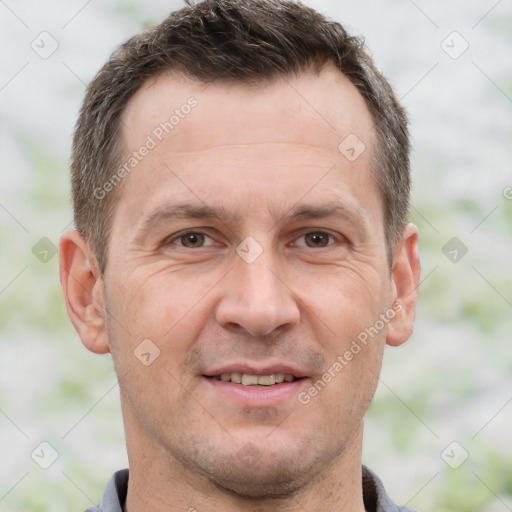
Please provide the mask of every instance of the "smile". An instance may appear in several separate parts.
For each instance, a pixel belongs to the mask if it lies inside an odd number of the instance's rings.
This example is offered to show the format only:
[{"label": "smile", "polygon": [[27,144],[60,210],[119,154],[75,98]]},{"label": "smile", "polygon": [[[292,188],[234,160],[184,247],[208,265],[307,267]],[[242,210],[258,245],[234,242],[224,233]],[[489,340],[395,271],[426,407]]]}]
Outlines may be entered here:
[{"label": "smile", "polygon": [[230,382],[247,386],[271,386],[285,382],[288,383],[295,381],[296,377],[290,374],[278,373],[274,373],[266,375],[259,375],[236,372],[224,373],[211,377],[213,379],[225,382]]},{"label": "smile", "polygon": [[219,400],[219,406],[223,406],[228,403],[238,403],[241,407],[265,408],[288,404],[294,404],[299,393],[307,388],[310,379],[298,370],[292,374],[293,369],[284,367],[271,369],[241,368],[230,367],[217,370],[203,376],[203,381],[207,386],[204,392],[215,401]]}]

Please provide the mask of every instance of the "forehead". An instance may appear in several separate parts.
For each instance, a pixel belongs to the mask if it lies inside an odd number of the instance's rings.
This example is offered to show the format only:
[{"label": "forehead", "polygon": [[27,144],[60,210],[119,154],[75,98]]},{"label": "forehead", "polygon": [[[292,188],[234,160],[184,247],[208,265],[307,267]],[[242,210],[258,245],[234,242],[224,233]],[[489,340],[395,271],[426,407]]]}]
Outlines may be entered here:
[{"label": "forehead", "polygon": [[[371,143],[373,122],[364,100],[353,84],[334,66],[328,64],[321,73],[305,72],[295,77],[283,77],[256,85],[237,83],[215,82],[206,84],[171,73],[160,75],[147,81],[130,100],[123,114],[123,137],[128,150],[143,142],[146,135],[152,134],[157,143],[165,142],[166,149],[180,151],[199,150],[226,144],[238,144],[291,142],[331,149],[339,145],[347,135],[354,134],[360,139]],[[275,129],[277,120],[280,126]]]},{"label": "forehead", "polygon": [[361,95],[345,76],[332,66],[327,66],[321,73],[305,72],[297,76],[277,79],[260,85],[218,82],[206,84],[168,73],[147,81],[130,100],[122,117],[123,135],[127,158],[135,162],[123,182],[115,217],[124,218],[128,223],[159,206],[182,202],[185,195],[209,205],[241,212],[255,216],[294,204],[308,190],[308,198],[331,203],[340,200],[359,209],[367,202],[370,209],[380,201],[369,172],[373,142],[372,118]]}]

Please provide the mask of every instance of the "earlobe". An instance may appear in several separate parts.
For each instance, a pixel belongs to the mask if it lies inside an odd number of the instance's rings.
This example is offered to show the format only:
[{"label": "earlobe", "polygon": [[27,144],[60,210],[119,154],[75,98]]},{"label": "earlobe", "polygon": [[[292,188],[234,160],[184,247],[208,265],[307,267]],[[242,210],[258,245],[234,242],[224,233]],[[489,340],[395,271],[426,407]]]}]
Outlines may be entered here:
[{"label": "earlobe", "polygon": [[391,273],[391,302],[396,313],[388,325],[386,344],[393,346],[400,345],[409,339],[413,331],[420,272],[420,264],[418,252],[418,228],[413,224],[408,224],[404,226],[402,237],[396,247],[394,264]]},{"label": "earlobe", "polygon": [[110,351],[107,337],[105,319],[105,309],[103,280],[97,267],[96,261],[88,244],[79,232],[75,230],[69,230],[61,235],[59,250],[59,267],[60,279],[67,311],[71,321],[80,337],[82,342],[86,348],[95,353],[102,354]]}]

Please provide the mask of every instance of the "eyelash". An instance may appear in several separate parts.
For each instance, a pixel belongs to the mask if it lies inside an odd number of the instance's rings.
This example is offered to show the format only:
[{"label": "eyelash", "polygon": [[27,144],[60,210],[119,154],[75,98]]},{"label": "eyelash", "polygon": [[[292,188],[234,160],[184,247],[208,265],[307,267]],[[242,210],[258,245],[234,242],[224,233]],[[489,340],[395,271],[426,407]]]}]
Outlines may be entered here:
[{"label": "eyelash", "polygon": [[[327,245],[323,246],[318,246],[315,248],[324,248],[332,246],[336,241],[338,241],[336,236],[328,231],[316,230],[308,231],[302,234],[298,238],[294,240],[294,245],[297,240],[304,239],[309,235],[327,235],[328,239]],[[300,247],[312,248],[316,247],[301,244]]]},{"label": "eyelash", "polygon": [[[189,230],[187,231],[181,232],[166,238],[161,245],[166,246],[175,244],[181,247],[187,248],[185,245],[177,242],[188,235],[197,234],[209,239],[214,242],[207,245],[202,245],[196,249],[218,245],[212,237],[199,230]],[[347,241],[343,235],[337,234],[336,235],[329,231],[325,230],[309,230],[302,233],[299,237],[294,239],[293,244],[298,240],[310,235],[316,234],[327,235],[329,239],[327,245],[315,247],[320,248],[320,249],[330,247],[335,243],[338,242],[346,243]],[[315,248],[304,244],[299,246],[302,247],[314,249]],[[188,247],[190,249],[195,249],[191,247]]]},{"label": "eyelash", "polygon": [[[174,244],[187,248],[182,244],[176,242],[185,237],[193,234],[197,235],[201,235],[215,242],[213,238],[202,231],[196,230],[190,230],[181,232],[166,238],[161,245],[166,246]],[[211,245],[216,245],[214,244],[209,244],[207,247]],[[206,247],[202,246],[198,248]]]}]

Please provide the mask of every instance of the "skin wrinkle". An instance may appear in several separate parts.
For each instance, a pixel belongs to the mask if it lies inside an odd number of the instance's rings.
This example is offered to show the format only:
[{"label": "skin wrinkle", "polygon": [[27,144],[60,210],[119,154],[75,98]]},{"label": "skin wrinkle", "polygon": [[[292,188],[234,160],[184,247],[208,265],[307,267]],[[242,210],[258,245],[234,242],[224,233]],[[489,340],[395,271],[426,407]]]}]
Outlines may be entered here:
[{"label": "skin wrinkle", "polygon": [[[141,220],[139,224],[135,229],[133,243],[134,247],[143,246],[146,237],[150,236],[152,230],[157,230],[160,226],[164,227],[176,220],[220,220],[224,225],[240,223],[240,212],[229,212],[224,208],[214,208],[210,206],[198,205],[191,203],[183,203],[185,204],[165,205],[156,208]],[[367,220],[362,213],[352,211],[351,207],[335,203],[331,205],[325,205],[317,207],[313,205],[296,205],[292,208],[283,208],[279,211],[268,211],[275,223],[280,224],[286,216],[292,220],[323,219],[333,218],[351,222],[362,236],[363,239],[368,236]]]},{"label": "skin wrinkle", "polygon": [[[204,85],[171,77],[155,81],[149,95],[143,86],[128,104],[123,116],[132,130],[124,133],[126,147],[135,148],[149,131],[158,112],[171,111],[183,95],[197,97],[198,108],[142,160],[136,170],[124,179],[112,225],[109,261],[103,280],[106,306],[128,329],[123,330],[107,316],[92,326],[83,321],[81,339],[91,351],[111,352],[118,375],[129,374],[119,385],[130,467],[130,482],[125,512],[149,509],[162,512],[172,506],[188,510],[196,500],[208,495],[201,509],[252,512],[260,506],[274,512],[295,512],[298,503],[309,512],[364,511],[361,489],[362,420],[376,388],[385,342],[397,345],[406,340],[412,328],[415,294],[408,293],[417,283],[417,253],[400,249],[392,273],[387,262],[382,198],[370,172],[367,153],[350,163],[336,148],[348,133],[366,133],[373,121],[358,91],[336,70],[327,68],[319,75],[305,73],[293,79],[297,90],[307,90],[316,109],[337,119],[342,108],[344,120],[326,135],[313,109],[296,109],[301,100],[283,79],[255,92],[229,84]],[[238,362],[293,365],[306,375],[304,390],[314,383],[398,297],[407,306],[354,357],[308,405],[301,405],[295,396],[271,407],[252,407],[220,394],[203,375],[224,365]],[[191,249],[175,244],[159,245],[164,238],[186,229],[204,231],[218,243]],[[324,248],[306,246],[294,239],[296,233],[322,231],[346,234],[349,244],[340,238]],[[83,259],[69,257],[68,244],[82,245],[78,234],[68,234],[62,244],[63,266],[86,277]],[[249,264],[234,249],[248,235],[259,243],[263,252]],[[159,347],[159,357],[145,367],[133,353],[145,338]],[[250,468],[239,455],[249,443],[256,447],[260,459]],[[415,227],[403,228],[413,250],[417,241]],[[285,144],[266,145],[269,140],[281,140],[284,133],[295,149]],[[220,110],[226,114],[212,128],[212,113]],[[340,216],[327,215],[335,204],[344,206]],[[153,228],[141,236],[141,227],[153,217]],[[80,309],[78,300],[67,300],[68,310]],[[296,118],[276,114],[276,104],[282,112],[296,112]]]},{"label": "skin wrinkle", "polygon": [[[197,172],[197,168],[195,168],[193,172],[191,171],[187,171],[183,164],[182,165],[174,163],[173,164],[173,168],[178,169],[178,171],[176,171],[187,184],[190,184],[190,181],[195,173]],[[220,147],[213,151],[217,154],[225,154],[225,151],[228,150],[231,145],[221,144],[222,149],[222,151]],[[267,168],[274,168],[268,161],[268,155],[263,154],[263,160],[261,160],[262,164],[260,165],[267,165]],[[266,244],[263,244],[264,248],[264,254],[259,258],[264,258],[268,253],[269,255],[269,259],[271,253],[268,252],[270,246]],[[240,267],[241,268],[246,265],[244,261],[239,260],[235,265],[235,268],[234,273],[235,271],[236,273],[237,269],[236,267]],[[203,327],[204,331],[209,331],[211,332],[215,330],[214,328],[208,329],[207,324],[208,326],[208,321]],[[195,193],[199,194],[199,197],[203,197],[205,190],[198,191],[196,188]],[[191,158],[197,157],[197,156],[196,152],[192,152],[186,157]],[[349,416],[355,416],[358,415],[354,412],[350,412],[346,409],[345,414],[349,413]],[[257,235],[260,233],[256,232],[255,234],[253,229],[252,234],[256,239],[260,239],[261,238]],[[179,161],[179,155],[175,154],[173,156],[173,161]],[[260,149],[258,145],[252,144],[251,145],[247,145],[248,147]],[[233,159],[235,160],[231,160],[232,164],[230,165],[236,165],[238,158]],[[191,392],[195,392],[195,388],[193,384],[189,388]],[[258,428],[259,429],[263,428],[266,423],[266,422],[261,423]],[[312,159],[312,153],[308,153],[311,155],[308,159],[308,161],[311,161],[315,159],[314,156]],[[186,128],[190,129],[190,130],[194,129],[194,126],[188,125]],[[316,376],[316,370],[315,372],[313,367],[312,370],[312,376]],[[260,222],[263,224],[268,225],[268,223],[261,220],[257,223],[259,224]],[[247,159],[248,163],[249,162],[253,161],[253,159]],[[258,272],[258,273],[260,277],[265,274],[261,274],[261,272]],[[371,292],[375,292],[375,288],[373,287]],[[231,480],[230,479],[226,474],[227,481]],[[262,199],[258,196],[257,201],[259,201]],[[207,456],[204,452],[202,455],[203,457]],[[312,146],[312,144],[308,144],[308,148]],[[237,152],[240,150],[240,147],[237,147]],[[176,138],[173,143],[177,144]],[[259,263],[257,262],[256,262],[252,265],[256,265]],[[254,267],[254,272],[256,272],[256,267]],[[241,347],[246,347],[246,343]],[[295,350],[294,357],[296,357],[296,352]],[[238,476],[235,480],[235,481],[239,479],[239,477]],[[185,124],[184,123],[183,127],[185,130]],[[285,155],[289,154],[285,151]],[[209,288],[208,284],[205,288]],[[323,332],[326,329],[322,328]],[[254,422],[255,417],[252,417]],[[141,168],[141,172],[143,170],[142,166]],[[260,260],[261,265],[262,264],[262,260]],[[361,273],[361,271],[359,268],[359,273]],[[236,125],[235,127],[232,129],[236,129]],[[350,167],[352,167],[352,164],[350,164]],[[225,165],[224,167],[223,165],[224,169],[226,169]],[[319,371],[319,375],[322,373]],[[220,486],[220,482],[216,482],[219,484]],[[208,200],[206,203],[209,204]],[[313,183],[316,181],[314,179]],[[280,274],[283,275],[287,275],[285,274]],[[317,152],[315,151],[313,154]],[[237,153],[235,153],[235,157],[236,155]],[[196,309],[196,313],[197,315],[197,311]],[[246,354],[246,358],[248,357]],[[309,474],[310,470],[308,470]],[[211,151],[210,154],[212,154]],[[277,348],[277,346],[274,347]],[[320,370],[320,369],[320,368],[317,369]],[[221,423],[223,423],[222,420]],[[328,157],[331,158],[333,157]],[[129,187],[129,182],[128,185]],[[276,219],[271,219],[274,220]],[[251,232],[250,228],[249,229]],[[269,262],[270,264],[270,259]],[[274,436],[276,435],[275,433]],[[181,455],[180,458],[181,460]]]}]

